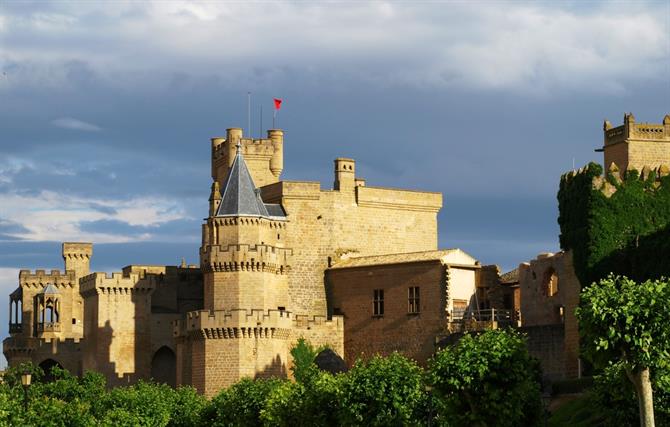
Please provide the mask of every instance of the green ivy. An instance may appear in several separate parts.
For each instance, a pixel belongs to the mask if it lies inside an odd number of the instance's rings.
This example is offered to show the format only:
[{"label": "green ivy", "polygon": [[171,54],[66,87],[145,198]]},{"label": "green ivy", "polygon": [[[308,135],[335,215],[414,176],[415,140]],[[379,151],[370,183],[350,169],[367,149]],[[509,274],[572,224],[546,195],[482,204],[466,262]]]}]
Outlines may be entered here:
[{"label": "green ivy", "polygon": [[[627,171],[622,181],[610,173],[603,175],[603,169],[599,164],[591,163],[578,173],[571,172],[562,177],[558,194],[559,209],[560,241],[562,250],[572,250],[576,274],[583,285],[594,283],[612,273],[625,276],[638,281],[670,276],[670,264],[666,255],[670,252],[670,176],[658,178],[653,170],[643,178],[634,170]],[[601,190],[602,184],[616,190],[610,197]]]}]

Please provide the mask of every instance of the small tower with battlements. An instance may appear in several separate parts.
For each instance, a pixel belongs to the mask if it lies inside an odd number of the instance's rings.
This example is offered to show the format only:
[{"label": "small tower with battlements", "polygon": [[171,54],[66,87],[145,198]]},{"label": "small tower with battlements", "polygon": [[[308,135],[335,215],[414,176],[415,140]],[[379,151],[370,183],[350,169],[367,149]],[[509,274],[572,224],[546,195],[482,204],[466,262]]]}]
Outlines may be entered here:
[{"label": "small tower with battlements", "polygon": [[92,243],[72,242],[64,242],[62,245],[62,254],[64,261],[66,271],[73,270],[78,278],[88,275],[90,271],[90,261],[93,251],[93,247]]},{"label": "small tower with battlements", "polygon": [[652,169],[670,164],[670,114],[665,115],[662,124],[637,123],[632,113],[628,113],[624,115],[623,125],[614,128],[609,121],[605,120],[603,127],[604,135],[604,146],[596,151],[604,153],[604,167],[609,169],[613,162],[621,172],[631,168],[640,171],[646,166]]},{"label": "small tower with battlements", "polygon": [[254,139],[249,137],[244,138],[242,128],[228,128],[225,137],[211,138],[212,150],[211,158],[212,162],[212,179],[222,187],[236,157],[237,145],[239,144],[251,177],[259,187],[278,182],[283,168],[283,140],[284,134],[283,130],[273,129],[267,131],[267,138]]}]

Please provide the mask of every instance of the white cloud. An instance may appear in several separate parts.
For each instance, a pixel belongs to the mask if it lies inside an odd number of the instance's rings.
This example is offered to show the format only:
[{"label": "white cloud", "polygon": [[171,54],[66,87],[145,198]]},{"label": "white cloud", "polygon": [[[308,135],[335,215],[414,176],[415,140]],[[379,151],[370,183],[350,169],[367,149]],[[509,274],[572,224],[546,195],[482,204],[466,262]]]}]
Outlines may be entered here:
[{"label": "white cloud", "polygon": [[12,183],[15,175],[26,169],[34,169],[34,165],[32,161],[25,159],[18,158],[12,157],[6,157],[0,164],[0,182],[5,184]]},{"label": "white cloud", "polygon": [[331,3],[287,2],[252,3],[157,1],[140,3],[132,2],[57,4],[57,10],[47,15],[38,11],[25,15],[6,14],[4,28],[12,42],[0,60],[12,64],[24,84],[61,85],[69,76],[66,65],[76,60],[88,64],[100,79],[110,84],[150,86],[164,84],[174,72],[197,77],[216,75],[224,82],[239,85],[240,77],[253,81],[255,87],[290,82],[295,72],[311,74],[318,85],[325,80],[351,79],[382,85],[417,85],[429,87],[458,87],[546,92],[567,87],[600,91],[623,90],[630,79],[661,78],[667,71],[670,25],[656,4],[618,2],[601,4],[579,9],[561,3],[487,2],[435,2],[419,3],[389,2]]},{"label": "white cloud", "polygon": [[38,194],[29,196],[12,193],[0,194],[0,218],[19,224],[26,229],[8,234],[13,237],[33,241],[67,241],[71,240],[92,241],[98,243],[116,243],[149,240],[155,237],[150,233],[137,234],[87,231],[82,229],[83,224],[96,221],[117,221],[132,226],[157,227],[167,222],[187,218],[184,209],[179,202],[163,198],[151,197],[136,198],[128,200],[117,200],[80,197],[48,191],[43,191]]},{"label": "white cloud", "polygon": [[83,121],[69,117],[63,117],[51,121],[51,124],[57,127],[73,130],[87,131],[92,132],[96,132],[102,130],[99,126]]}]

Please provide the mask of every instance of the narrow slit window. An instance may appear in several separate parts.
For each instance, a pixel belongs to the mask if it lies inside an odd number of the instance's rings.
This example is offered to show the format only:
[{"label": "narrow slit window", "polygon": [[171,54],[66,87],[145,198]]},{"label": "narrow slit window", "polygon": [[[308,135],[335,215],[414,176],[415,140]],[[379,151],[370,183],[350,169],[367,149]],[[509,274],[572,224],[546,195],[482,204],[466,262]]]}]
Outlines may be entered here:
[{"label": "narrow slit window", "polygon": [[373,316],[384,316],[384,293],[383,289],[375,289],[373,292]]},{"label": "narrow slit window", "polygon": [[416,314],[420,313],[420,289],[417,285],[417,287],[408,287],[408,314]]}]

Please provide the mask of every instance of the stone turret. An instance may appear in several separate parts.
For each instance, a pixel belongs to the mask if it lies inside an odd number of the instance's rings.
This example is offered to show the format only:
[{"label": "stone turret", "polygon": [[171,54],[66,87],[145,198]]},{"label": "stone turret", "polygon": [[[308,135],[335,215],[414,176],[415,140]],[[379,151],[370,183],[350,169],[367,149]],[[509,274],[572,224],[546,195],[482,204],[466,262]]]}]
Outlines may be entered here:
[{"label": "stone turret", "polygon": [[279,129],[272,129],[267,131],[267,138],[253,139],[255,138],[244,137],[242,128],[228,128],[225,137],[216,137],[211,139],[212,147],[212,178],[223,188],[226,180],[236,156],[236,147],[239,143],[250,173],[255,183],[260,187],[278,182],[283,168],[283,145],[284,131]]},{"label": "stone turret", "polygon": [[65,271],[74,271],[77,277],[82,277],[90,273],[90,258],[93,252],[93,247],[92,243],[70,242],[66,242],[62,244],[62,254],[65,264]]},{"label": "stone turret", "polygon": [[662,124],[638,123],[631,112],[624,115],[623,125],[614,128],[609,121],[605,120],[603,127],[604,137],[604,144],[602,148],[595,150],[604,152],[604,167],[609,168],[613,162],[622,171],[633,169],[640,171],[646,166],[653,169],[665,164],[670,164],[670,115],[665,115]]}]

